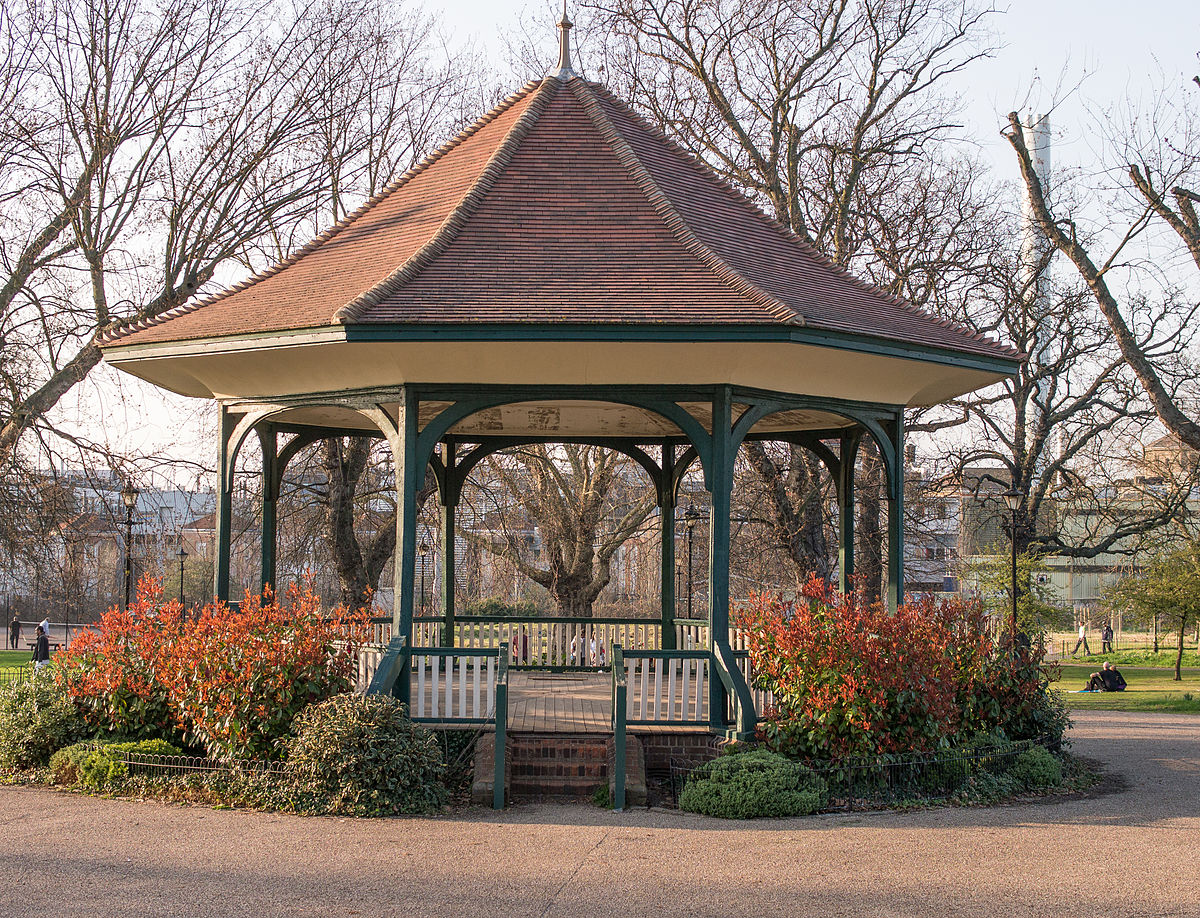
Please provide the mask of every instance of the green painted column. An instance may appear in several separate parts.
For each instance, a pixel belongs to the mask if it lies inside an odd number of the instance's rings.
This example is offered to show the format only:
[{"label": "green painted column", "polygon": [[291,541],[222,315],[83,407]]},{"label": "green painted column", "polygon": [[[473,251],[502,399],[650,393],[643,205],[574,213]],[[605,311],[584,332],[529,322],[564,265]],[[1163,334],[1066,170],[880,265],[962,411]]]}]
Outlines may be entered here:
[{"label": "green painted column", "polygon": [[[416,569],[417,517],[416,493],[425,468],[417,469],[418,399],[409,386],[404,388],[399,402],[396,434],[392,440],[396,469],[397,509],[393,615],[393,636],[403,638],[406,648],[411,648],[413,639],[414,593]],[[411,661],[407,652],[393,688],[393,694],[406,704],[411,700]]]},{"label": "green painted column", "polygon": [[855,504],[854,473],[859,441],[859,434],[843,434],[840,439],[839,464],[837,490],[839,505],[839,589],[843,594],[852,591],[855,566],[854,546],[855,530]]},{"label": "green painted column", "polygon": [[218,600],[227,602],[229,598],[231,555],[232,516],[233,458],[231,439],[236,422],[224,405],[219,408],[219,445],[217,503],[214,515],[214,595]]},{"label": "green painted column", "polygon": [[[709,524],[709,609],[710,649],[716,650],[718,644],[729,647],[729,572],[731,497],[733,479],[732,394],[729,387],[720,387],[713,401],[712,431],[711,514]],[[709,680],[710,728],[721,731],[725,729],[728,698],[724,683],[714,672]]]},{"label": "green painted column", "polygon": [[273,425],[264,424],[257,429],[262,455],[261,560],[261,573],[260,588],[263,593],[269,588],[275,589],[276,584],[277,532],[277,502],[279,486],[278,464],[278,435]]},{"label": "green painted column", "polygon": [[[441,591],[440,599],[443,619],[442,644],[447,647],[455,647],[455,564],[456,560],[455,543],[455,522],[456,500],[449,499],[442,502],[440,509],[442,566]],[[448,467],[446,475],[448,479],[453,472]]]},{"label": "green painted column", "polygon": [[898,411],[895,419],[886,426],[892,445],[892,461],[888,470],[888,547],[887,570],[888,591],[887,596],[888,607],[894,611],[904,599],[903,566],[904,555],[903,534],[904,455],[903,442],[903,411]]},{"label": "green painted column", "polygon": [[675,623],[676,602],[675,583],[675,502],[674,479],[675,465],[674,446],[666,442],[662,448],[662,479],[660,501],[661,581],[661,604],[662,628],[661,645],[663,649],[673,650],[677,647]]}]

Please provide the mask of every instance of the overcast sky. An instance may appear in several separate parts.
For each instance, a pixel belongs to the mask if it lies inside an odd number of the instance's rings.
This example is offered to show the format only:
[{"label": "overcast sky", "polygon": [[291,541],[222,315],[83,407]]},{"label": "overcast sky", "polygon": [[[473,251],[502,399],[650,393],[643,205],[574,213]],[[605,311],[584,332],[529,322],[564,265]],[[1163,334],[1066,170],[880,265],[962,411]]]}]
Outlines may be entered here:
[{"label": "overcast sky", "polygon": [[[993,27],[1002,46],[992,59],[975,63],[957,85],[967,132],[1003,179],[1017,179],[1012,153],[998,134],[1006,113],[1016,108],[1045,110],[1059,85],[1080,87],[1060,101],[1053,114],[1055,167],[1089,161],[1091,139],[1080,115],[1085,102],[1107,104],[1127,96],[1142,97],[1154,86],[1181,83],[1200,70],[1200,3],[1177,0],[1088,0],[1012,0],[994,18]],[[60,418],[119,448],[152,451],[163,446],[178,456],[207,457],[215,415],[211,403],[174,398],[105,367],[76,393],[80,398],[74,405],[62,404]],[[494,59],[497,70],[504,71],[504,32],[518,27],[522,21],[544,17],[547,45],[556,43],[554,25],[560,5],[550,0],[424,0],[425,9],[439,17],[453,44],[470,40]],[[523,74],[512,79],[515,87],[538,74]],[[1036,72],[1041,90],[1027,99]],[[587,71],[586,49],[579,63]],[[103,426],[93,423],[97,416],[106,417]]]}]

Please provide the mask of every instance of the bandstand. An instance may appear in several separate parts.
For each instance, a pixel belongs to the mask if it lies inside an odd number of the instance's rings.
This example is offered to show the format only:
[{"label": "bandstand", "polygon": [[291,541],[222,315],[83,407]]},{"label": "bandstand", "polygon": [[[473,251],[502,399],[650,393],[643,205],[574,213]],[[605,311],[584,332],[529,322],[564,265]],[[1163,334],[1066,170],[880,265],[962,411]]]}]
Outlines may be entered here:
[{"label": "bandstand", "polygon": [[[747,733],[755,728],[755,701],[730,635],[730,501],[736,452],[749,439],[783,440],[809,449],[826,465],[838,487],[841,585],[854,575],[854,463],[863,439],[875,441],[886,472],[888,603],[901,600],[904,409],[936,404],[1013,375],[1022,356],[1006,346],[933,318],[844,272],[770,218],[604,89],[574,73],[565,16],[559,66],[542,80],[529,83],[357,211],[280,264],[216,296],[196,299],[156,319],[110,333],[102,345],[108,363],[173,392],[216,401],[221,424],[215,593],[228,599],[232,470],[240,447],[253,434],[263,449],[262,582],[274,582],[276,498],[283,470],[300,449],[322,438],[362,434],[386,439],[394,459],[398,510],[391,644],[371,687],[411,700],[437,651],[421,644],[454,643],[461,649],[432,670],[466,659],[453,593],[455,510],[465,478],[481,459],[502,448],[546,441],[596,444],[622,451],[647,471],[657,495],[662,536],[662,617],[652,649],[624,649],[629,682],[666,681],[703,692],[693,703],[651,703],[715,733]],[[674,585],[676,504],[682,477],[695,462],[711,497],[706,647],[677,648]],[[438,638],[423,642],[414,627],[417,495],[428,465],[435,470],[441,511],[443,584]],[[443,698],[445,708],[480,692],[478,660]]]}]

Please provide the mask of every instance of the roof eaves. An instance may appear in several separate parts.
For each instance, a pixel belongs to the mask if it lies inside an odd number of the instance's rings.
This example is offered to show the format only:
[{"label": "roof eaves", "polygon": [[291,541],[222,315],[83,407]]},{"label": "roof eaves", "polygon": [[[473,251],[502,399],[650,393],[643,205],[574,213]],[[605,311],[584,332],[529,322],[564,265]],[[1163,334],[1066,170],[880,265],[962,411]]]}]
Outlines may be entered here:
[{"label": "roof eaves", "polygon": [[616,156],[676,237],[692,254],[698,258],[722,281],[737,292],[762,306],[777,319],[788,324],[804,326],[804,317],[796,310],[752,283],[731,267],[715,252],[699,239],[639,159],[629,143],[612,122],[594,95],[591,84],[579,77],[566,84],[573,91],[598,130],[611,147]]}]

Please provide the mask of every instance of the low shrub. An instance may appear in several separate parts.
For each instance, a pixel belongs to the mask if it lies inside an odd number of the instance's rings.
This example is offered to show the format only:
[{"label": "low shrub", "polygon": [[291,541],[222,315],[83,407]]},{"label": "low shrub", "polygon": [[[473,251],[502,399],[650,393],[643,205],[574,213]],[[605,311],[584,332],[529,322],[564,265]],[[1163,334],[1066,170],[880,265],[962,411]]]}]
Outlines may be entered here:
[{"label": "low shrub", "polygon": [[1054,668],[1044,664],[1044,645],[1040,644],[1016,652],[992,639],[984,608],[977,602],[918,600],[903,604],[893,613],[877,602],[865,602],[858,593],[841,594],[830,584],[813,576],[793,603],[765,594],[755,595],[737,611],[737,623],[746,631],[756,687],[772,693],[773,703],[760,724],[760,739],[790,758],[825,760],[849,757],[934,752],[962,735],[997,734],[1008,740],[1036,739],[1057,745],[1070,723],[1062,698],[1050,688]]},{"label": "low shrub", "polygon": [[11,683],[0,688],[0,768],[25,769],[46,765],[54,752],[79,740],[88,734],[87,725],[72,701],[47,673],[42,673],[27,681]]},{"label": "low shrub", "polygon": [[723,818],[787,817],[811,814],[825,806],[827,790],[825,782],[805,767],[769,750],[759,749],[719,757],[692,772],[679,798],[680,809]]},{"label": "low shrub", "polygon": [[185,754],[179,747],[161,739],[102,742],[84,742],[58,750],[50,760],[50,771],[54,783],[67,786],[79,784],[92,789],[110,788],[124,781],[129,775],[125,759],[129,755],[178,756]]},{"label": "low shrub", "polygon": [[410,721],[405,706],[391,696],[342,694],[308,707],[293,722],[293,736],[287,747],[286,774],[299,808],[344,815],[373,816],[428,812],[442,807],[447,801],[442,752],[435,735]]},{"label": "low shrub", "polygon": [[952,799],[956,803],[962,805],[975,805],[996,803],[1012,797],[1024,790],[1023,785],[1008,774],[995,774],[984,771],[969,777]]},{"label": "low shrub", "polygon": [[1056,787],[1063,783],[1063,771],[1061,762],[1045,748],[1040,746],[1034,746],[1018,754],[1009,771],[1009,776],[1027,788],[1032,789]]},{"label": "low shrub", "polygon": [[464,616],[498,617],[515,618],[534,618],[540,614],[538,607],[533,601],[528,599],[513,601],[504,600],[497,597],[489,597],[484,599],[470,601],[465,606],[460,614]]}]

